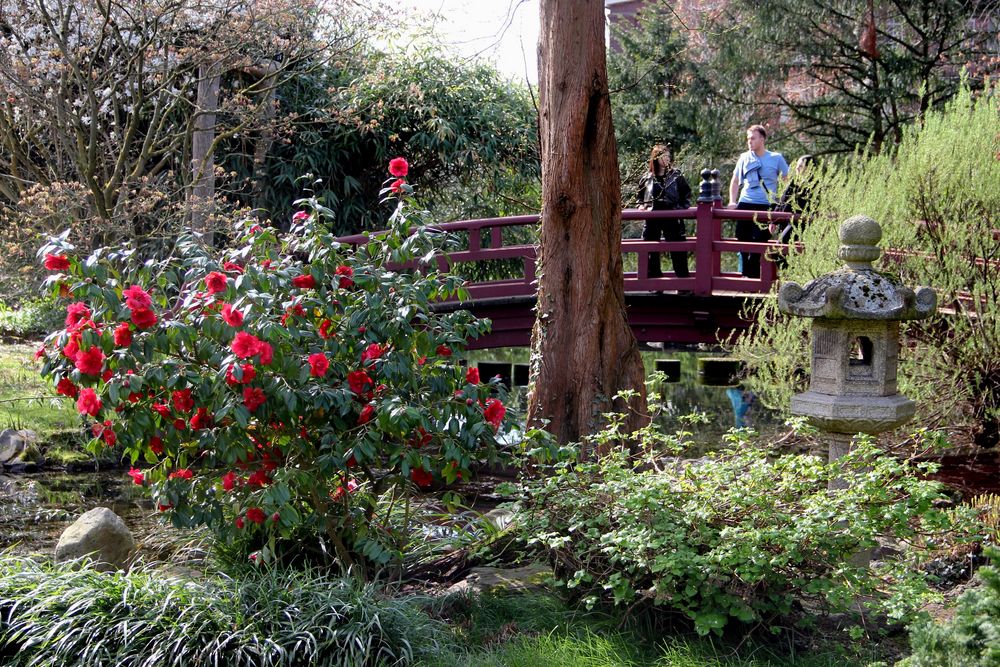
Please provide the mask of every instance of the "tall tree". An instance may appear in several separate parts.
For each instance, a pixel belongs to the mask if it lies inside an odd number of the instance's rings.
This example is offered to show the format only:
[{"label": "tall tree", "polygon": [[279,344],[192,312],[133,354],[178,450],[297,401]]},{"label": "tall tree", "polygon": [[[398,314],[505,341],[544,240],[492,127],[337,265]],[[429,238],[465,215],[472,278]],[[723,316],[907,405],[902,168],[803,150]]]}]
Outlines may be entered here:
[{"label": "tall tree", "polygon": [[625,20],[612,27],[612,38],[617,47],[608,53],[608,72],[618,148],[622,162],[632,167],[633,172],[625,180],[633,184],[645,169],[652,142],[670,143],[675,158],[679,157],[698,171],[708,165],[716,166],[729,159],[743,144],[740,131],[744,125],[743,110],[716,95],[701,62],[704,56],[704,40],[672,6],[654,3],[644,7],[633,20]]},{"label": "tall tree", "polygon": [[[644,373],[641,357],[626,319],[621,254],[620,185],[606,69],[604,4],[602,0],[542,0],[539,46],[540,135],[542,166],[542,211],[539,282],[536,323],[533,331],[531,372],[535,386],[528,405],[528,424],[545,426],[562,443],[576,441],[600,427],[604,413],[614,408],[631,408],[625,426],[638,427],[645,423]],[[613,396],[623,389],[635,389],[638,393],[629,406],[614,405]]]},{"label": "tall tree", "polygon": [[996,75],[997,31],[1000,26],[1000,0],[732,0],[709,27],[714,56],[712,71],[716,72],[719,88],[733,103],[750,105],[758,118],[779,118],[790,111],[791,126],[812,151],[849,152],[870,140],[875,148],[901,141],[904,127],[927,111],[954,97],[963,66],[973,75]]}]

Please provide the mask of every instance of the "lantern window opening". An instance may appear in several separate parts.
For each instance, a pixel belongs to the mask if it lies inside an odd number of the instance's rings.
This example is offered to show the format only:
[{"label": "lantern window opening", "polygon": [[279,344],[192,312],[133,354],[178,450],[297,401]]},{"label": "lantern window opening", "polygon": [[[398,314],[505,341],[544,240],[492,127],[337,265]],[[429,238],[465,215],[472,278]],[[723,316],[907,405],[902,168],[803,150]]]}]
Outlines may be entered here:
[{"label": "lantern window opening", "polygon": [[849,366],[871,367],[873,362],[874,345],[869,337],[865,336],[858,336],[854,342],[852,352],[849,361]]}]

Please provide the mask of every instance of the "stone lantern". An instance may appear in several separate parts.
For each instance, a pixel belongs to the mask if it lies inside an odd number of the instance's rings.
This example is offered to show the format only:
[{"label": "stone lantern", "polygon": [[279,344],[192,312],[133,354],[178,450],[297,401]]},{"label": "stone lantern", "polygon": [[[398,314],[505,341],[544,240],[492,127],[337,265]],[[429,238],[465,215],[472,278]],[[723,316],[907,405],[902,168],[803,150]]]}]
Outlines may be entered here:
[{"label": "stone lantern", "polygon": [[808,418],[811,423],[829,435],[830,461],[848,453],[853,435],[860,432],[874,434],[894,429],[909,420],[914,415],[915,403],[897,392],[897,369],[899,350],[899,321],[927,318],[936,311],[936,294],[932,288],[920,287],[915,291],[896,283],[893,278],[874,269],[871,263],[880,256],[881,228],[875,220],[861,214],[844,221],[839,232],[841,244],[838,255],[845,263],[845,267],[811,281],[802,287],[795,283],[784,283],[778,294],[779,309],[784,313],[814,318],[812,330],[812,370],[809,390],[792,397],[791,412]]}]

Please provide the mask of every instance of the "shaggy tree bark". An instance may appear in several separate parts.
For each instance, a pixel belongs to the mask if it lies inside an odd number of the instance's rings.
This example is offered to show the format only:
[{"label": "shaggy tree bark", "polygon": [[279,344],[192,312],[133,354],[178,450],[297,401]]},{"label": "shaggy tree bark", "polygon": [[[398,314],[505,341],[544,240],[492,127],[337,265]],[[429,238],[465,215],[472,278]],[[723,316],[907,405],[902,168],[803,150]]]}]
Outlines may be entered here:
[{"label": "shaggy tree bark", "polygon": [[[644,374],[639,351],[626,319],[621,253],[620,185],[606,71],[604,4],[602,0],[542,0],[539,48],[540,128],[543,196],[537,313],[532,339],[531,373],[535,385],[528,405],[528,424],[545,427],[562,443],[577,441],[601,427],[603,413],[613,409],[629,409],[628,427],[637,427],[646,424]],[[613,395],[626,388],[640,392],[630,405],[613,405]]]}]

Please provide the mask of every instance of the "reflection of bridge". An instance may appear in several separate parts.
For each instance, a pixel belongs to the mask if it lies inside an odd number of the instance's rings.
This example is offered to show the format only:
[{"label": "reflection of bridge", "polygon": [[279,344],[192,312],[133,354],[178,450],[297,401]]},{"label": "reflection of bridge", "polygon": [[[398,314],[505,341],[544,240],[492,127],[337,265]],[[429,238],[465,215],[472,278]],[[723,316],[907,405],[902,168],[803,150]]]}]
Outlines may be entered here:
[{"label": "reflection of bridge", "polygon": [[[623,275],[629,321],[638,342],[713,343],[745,331],[749,323],[739,315],[748,298],[759,298],[770,291],[775,278],[775,266],[767,257],[767,252],[782,251],[785,246],[737,241],[723,236],[723,222],[744,219],[787,221],[793,216],[786,213],[759,213],[722,208],[718,195],[718,183],[713,179],[704,179],[696,207],[674,211],[623,210],[622,220],[673,218],[694,221],[694,237],[682,242],[658,242],[626,239],[620,244],[626,267],[636,266]],[[536,229],[538,214],[437,224],[433,228],[457,237],[460,249],[438,258],[441,270],[458,269],[481,275],[495,269],[498,260],[503,260],[505,278],[470,280],[467,286],[468,300],[443,303],[441,309],[462,308],[493,321],[492,333],[468,343],[471,349],[528,346],[533,323],[536,288]],[[739,251],[764,251],[759,278],[748,278],[723,270],[723,254]],[[687,251],[694,263],[689,277],[680,278],[667,271],[670,251]],[[663,277],[648,278],[649,253],[662,253]],[[345,243],[364,242],[365,235],[340,238]]]}]

